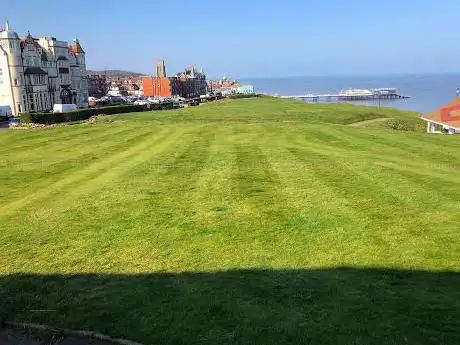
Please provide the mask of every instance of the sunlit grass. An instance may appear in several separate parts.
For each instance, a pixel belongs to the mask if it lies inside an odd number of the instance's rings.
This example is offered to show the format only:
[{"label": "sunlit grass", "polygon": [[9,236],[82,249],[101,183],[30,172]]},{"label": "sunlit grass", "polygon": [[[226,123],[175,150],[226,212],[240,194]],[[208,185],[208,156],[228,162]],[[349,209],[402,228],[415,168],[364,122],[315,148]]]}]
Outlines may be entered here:
[{"label": "sunlit grass", "polygon": [[[413,120],[416,114],[347,105],[311,105],[265,98],[253,100],[226,101],[183,110],[132,114],[114,117],[113,122],[20,132],[0,133],[1,156],[0,169],[0,225],[2,236],[0,247],[0,298],[9,302],[1,315],[10,319],[39,321],[74,328],[84,327],[150,343],[297,344],[306,340],[326,344],[341,340],[380,344],[411,339],[416,343],[455,343],[459,312],[456,274],[444,279],[416,275],[406,286],[403,278],[408,270],[459,271],[460,262],[460,183],[459,172],[460,146],[459,138],[345,125],[382,117]],[[423,310],[423,317],[432,319],[429,325],[398,313],[398,304],[421,303],[429,296],[429,287],[416,288],[422,280],[438,281],[444,292],[437,310]],[[393,273],[361,271],[352,274],[326,273],[311,270],[342,267],[391,269]],[[379,314],[374,321],[361,325],[364,319],[351,311],[340,315],[339,305],[362,313],[361,308],[370,308],[364,315]],[[181,279],[181,272],[225,272],[237,273],[207,276],[188,275]],[[58,311],[50,316],[30,313],[37,305]],[[387,286],[388,274],[401,280],[402,287]],[[369,294],[377,294],[382,285],[382,303],[369,300]],[[99,274],[72,278],[59,274]],[[33,273],[40,277],[22,278],[19,273]],[[412,329],[429,333],[420,339]],[[332,307],[334,320],[324,319]],[[440,318],[443,308],[452,318]],[[322,279],[338,287],[326,287]],[[340,290],[341,283],[349,293]]]}]

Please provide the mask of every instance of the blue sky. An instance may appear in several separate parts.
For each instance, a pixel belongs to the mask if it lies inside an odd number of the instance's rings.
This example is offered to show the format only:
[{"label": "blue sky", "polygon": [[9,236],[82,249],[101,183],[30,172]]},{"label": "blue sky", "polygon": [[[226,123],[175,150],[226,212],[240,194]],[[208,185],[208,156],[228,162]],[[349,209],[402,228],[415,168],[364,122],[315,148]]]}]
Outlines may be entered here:
[{"label": "blue sky", "polygon": [[78,36],[86,52],[88,68],[101,69],[123,69],[153,74],[155,58],[162,57],[166,59],[168,73],[176,73],[188,65],[203,66],[210,77],[226,74],[232,77],[264,77],[322,75],[360,75],[413,73],[460,72],[460,28],[457,23],[460,10],[460,0],[390,0],[380,1],[358,0],[234,0],[230,1],[202,0],[147,1],[91,0],[72,1],[52,0],[0,0],[0,11],[22,37],[29,29],[33,36],[51,35],[69,41]]}]

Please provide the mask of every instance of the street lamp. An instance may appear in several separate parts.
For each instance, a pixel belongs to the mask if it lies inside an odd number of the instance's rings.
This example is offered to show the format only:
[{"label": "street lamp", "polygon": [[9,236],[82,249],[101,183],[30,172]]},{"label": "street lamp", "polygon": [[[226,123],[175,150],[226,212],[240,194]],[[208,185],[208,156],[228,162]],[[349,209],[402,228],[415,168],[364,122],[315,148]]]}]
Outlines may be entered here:
[{"label": "street lamp", "polygon": [[381,92],[380,90],[376,90],[376,94],[378,99],[378,108],[380,112],[381,104]]}]

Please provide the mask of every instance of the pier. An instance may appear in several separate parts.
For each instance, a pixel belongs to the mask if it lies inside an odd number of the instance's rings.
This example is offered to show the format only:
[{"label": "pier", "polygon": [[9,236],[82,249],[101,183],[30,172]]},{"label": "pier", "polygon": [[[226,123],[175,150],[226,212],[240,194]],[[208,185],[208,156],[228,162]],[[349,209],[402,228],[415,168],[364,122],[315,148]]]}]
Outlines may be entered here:
[{"label": "pier", "polygon": [[385,100],[406,99],[410,97],[404,96],[399,94],[399,90],[395,88],[377,88],[379,89],[363,90],[355,89],[351,89],[335,94],[312,94],[298,95],[276,96],[280,98],[308,100],[314,102],[324,101],[328,102],[335,101],[355,101],[378,100]]}]

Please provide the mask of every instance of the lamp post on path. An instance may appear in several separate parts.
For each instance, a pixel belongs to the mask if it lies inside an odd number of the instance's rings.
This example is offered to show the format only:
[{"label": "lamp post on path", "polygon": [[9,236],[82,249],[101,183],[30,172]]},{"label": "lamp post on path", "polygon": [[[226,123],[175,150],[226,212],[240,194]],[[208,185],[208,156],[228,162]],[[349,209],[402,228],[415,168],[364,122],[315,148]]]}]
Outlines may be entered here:
[{"label": "lamp post on path", "polygon": [[378,90],[376,92],[375,90],[376,97],[377,95],[378,103],[378,108],[380,112],[381,106],[381,92],[382,91]]}]

